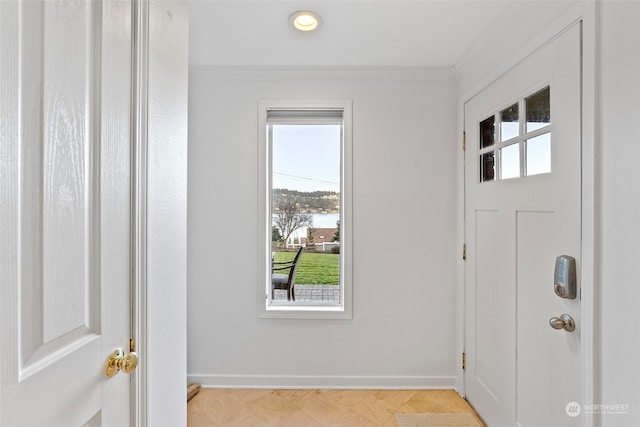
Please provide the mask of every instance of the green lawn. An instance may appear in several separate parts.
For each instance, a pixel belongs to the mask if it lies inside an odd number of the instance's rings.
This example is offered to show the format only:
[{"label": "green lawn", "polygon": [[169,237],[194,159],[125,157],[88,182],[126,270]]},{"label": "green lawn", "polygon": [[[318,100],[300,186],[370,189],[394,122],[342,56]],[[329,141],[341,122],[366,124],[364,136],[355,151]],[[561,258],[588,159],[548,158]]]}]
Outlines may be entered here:
[{"label": "green lawn", "polygon": [[[300,257],[295,284],[333,284],[338,285],[340,281],[339,274],[339,254],[317,253],[313,253],[303,252]],[[293,259],[296,252],[276,252],[274,256],[275,261],[285,261]],[[287,269],[281,273],[288,273]]]}]

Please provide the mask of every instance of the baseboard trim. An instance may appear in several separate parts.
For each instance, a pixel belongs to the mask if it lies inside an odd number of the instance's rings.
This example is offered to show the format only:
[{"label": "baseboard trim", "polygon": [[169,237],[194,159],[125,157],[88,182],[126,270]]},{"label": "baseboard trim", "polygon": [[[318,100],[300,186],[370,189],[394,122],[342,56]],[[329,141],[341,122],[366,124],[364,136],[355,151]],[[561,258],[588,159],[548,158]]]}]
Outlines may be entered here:
[{"label": "baseboard trim", "polygon": [[387,389],[418,389],[422,390],[437,389],[455,389],[455,377],[397,376],[282,376],[260,375],[208,375],[190,374],[188,378],[188,383],[198,383],[204,388],[240,388],[263,389]]}]

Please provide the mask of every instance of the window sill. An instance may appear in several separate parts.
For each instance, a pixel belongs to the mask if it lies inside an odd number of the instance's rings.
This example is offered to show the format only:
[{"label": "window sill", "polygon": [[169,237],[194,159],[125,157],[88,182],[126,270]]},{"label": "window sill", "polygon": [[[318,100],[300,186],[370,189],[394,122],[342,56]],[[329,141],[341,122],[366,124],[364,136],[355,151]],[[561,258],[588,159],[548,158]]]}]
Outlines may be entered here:
[{"label": "window sill", "polygon": [[294,305],[286,304],[274,304],[269,306],[265,306],[263,310],[259,313],[259,318],[280,319],[352,319],[352,315],[351,310],[342,305]]}]

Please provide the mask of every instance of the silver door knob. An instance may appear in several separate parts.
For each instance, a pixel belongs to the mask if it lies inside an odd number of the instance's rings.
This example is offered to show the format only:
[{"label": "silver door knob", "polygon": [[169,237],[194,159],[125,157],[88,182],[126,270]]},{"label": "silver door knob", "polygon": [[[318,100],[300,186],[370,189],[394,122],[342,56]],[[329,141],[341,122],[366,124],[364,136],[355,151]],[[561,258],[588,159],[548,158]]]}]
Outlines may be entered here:
[{"label": "silver door knob", "polygon": [[567,332],[571,332],[575,330],[575,321],[570,315],[565,313],[558,317],[553,317],[549,319],[549,323],[551,327],[558,330],[563,329],[567,331]]}]

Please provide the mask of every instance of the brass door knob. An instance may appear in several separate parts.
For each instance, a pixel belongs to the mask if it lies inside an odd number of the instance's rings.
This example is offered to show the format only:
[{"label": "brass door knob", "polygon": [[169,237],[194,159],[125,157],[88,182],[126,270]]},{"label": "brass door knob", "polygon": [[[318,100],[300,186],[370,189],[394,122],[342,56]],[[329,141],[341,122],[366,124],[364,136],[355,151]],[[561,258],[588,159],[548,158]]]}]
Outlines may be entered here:
[{"label": "brass door knob", "polygon": [[105,370],[105,372],[108,377],[112,377],[117,374],[121,370],[129,375],[132,372],[137,368],[139,359],[137,353],[133,352],[126,354],[122,348],[116,348],[107,360]]}]

